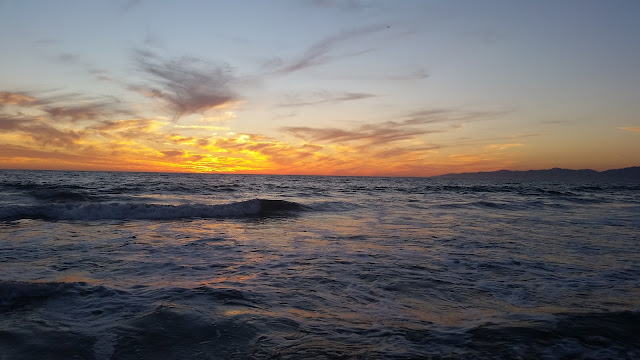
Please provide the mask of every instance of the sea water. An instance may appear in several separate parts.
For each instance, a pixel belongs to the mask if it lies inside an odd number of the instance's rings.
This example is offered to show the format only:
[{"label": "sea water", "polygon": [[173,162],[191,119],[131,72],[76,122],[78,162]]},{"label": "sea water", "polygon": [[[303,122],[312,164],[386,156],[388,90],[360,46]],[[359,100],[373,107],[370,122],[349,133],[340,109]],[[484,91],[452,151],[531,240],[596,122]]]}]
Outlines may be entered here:
[{"label": "sea water", "polygon": [[452,180],[432,178],[392,178],[32,171],[0,171],[0,359],[277,359],[536,358],[640,358],[640,184]]}]

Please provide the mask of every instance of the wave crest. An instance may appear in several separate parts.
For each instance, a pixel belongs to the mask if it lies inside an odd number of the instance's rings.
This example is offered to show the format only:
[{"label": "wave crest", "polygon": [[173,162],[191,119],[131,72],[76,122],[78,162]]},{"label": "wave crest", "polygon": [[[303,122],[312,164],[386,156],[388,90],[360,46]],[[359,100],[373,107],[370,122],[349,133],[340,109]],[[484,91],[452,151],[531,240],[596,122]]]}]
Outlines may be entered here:
[{"label": "wave crest", "polygon": [[23,219],[62,220],[166,220],[196,218],[219,218],[281,215],[303,210],[304,206],[298,203],[282,200],[253,199],[244,201],[216,205],[198,204],[169,205],[142,203],[87,203],[75,204],[71,203],[61,204],[52,204],[44,206],[12,206],[0,208],[0,220],[7,221]]}]

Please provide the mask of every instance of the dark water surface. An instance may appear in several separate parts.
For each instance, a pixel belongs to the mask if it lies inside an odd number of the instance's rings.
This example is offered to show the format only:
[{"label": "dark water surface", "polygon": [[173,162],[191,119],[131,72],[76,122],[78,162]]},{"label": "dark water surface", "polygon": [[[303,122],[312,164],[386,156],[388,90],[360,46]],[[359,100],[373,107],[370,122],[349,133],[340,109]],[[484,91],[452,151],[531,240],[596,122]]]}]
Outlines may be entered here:
[{"label": "dark water surface", "polygon": [[22,171],[0,171],[0,359],[299,359],[514,358],[533,359],[580,358],[597,359],[640,358],[640,185],[626,184],[514,182],[403,178],[382,178]]}]

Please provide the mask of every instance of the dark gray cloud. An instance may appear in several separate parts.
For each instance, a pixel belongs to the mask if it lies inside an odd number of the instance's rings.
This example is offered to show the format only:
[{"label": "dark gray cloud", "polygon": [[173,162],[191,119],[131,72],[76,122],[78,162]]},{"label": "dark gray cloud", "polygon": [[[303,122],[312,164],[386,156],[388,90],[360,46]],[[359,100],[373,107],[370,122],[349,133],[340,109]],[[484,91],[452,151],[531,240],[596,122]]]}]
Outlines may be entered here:
[{"label": "dark gray cloud", "polygon": [[167,104],[174,115],[174,120],[186,115],[198,113],[230,103],[241,99],[232,89],[233,84],[236,79],[232,73],[232,69],[228,64],[218,65],[212,65],[195,58],[184,57],[173,60],[165,60],[148,51],[137,51],[135,59],[140,70],[147,75],[149,80],[148,84],[130,85],[129,89],[143,94],[148,97],[161,99]]}]

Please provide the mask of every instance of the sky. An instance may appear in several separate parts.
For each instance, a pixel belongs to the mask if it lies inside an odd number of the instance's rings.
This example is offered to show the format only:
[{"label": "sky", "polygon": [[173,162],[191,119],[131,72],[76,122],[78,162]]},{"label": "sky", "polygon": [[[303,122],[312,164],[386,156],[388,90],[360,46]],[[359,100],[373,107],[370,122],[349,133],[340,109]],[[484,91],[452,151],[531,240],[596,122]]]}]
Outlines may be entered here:
[{"label": "sky", "polygon": [[74,0],[0,0],[0,168],[85,170],[399,176],[427,176],[460,172],[560,168],[605,170],[640,165],[640,0],[435,1],[295,0],[252,1]]}]

